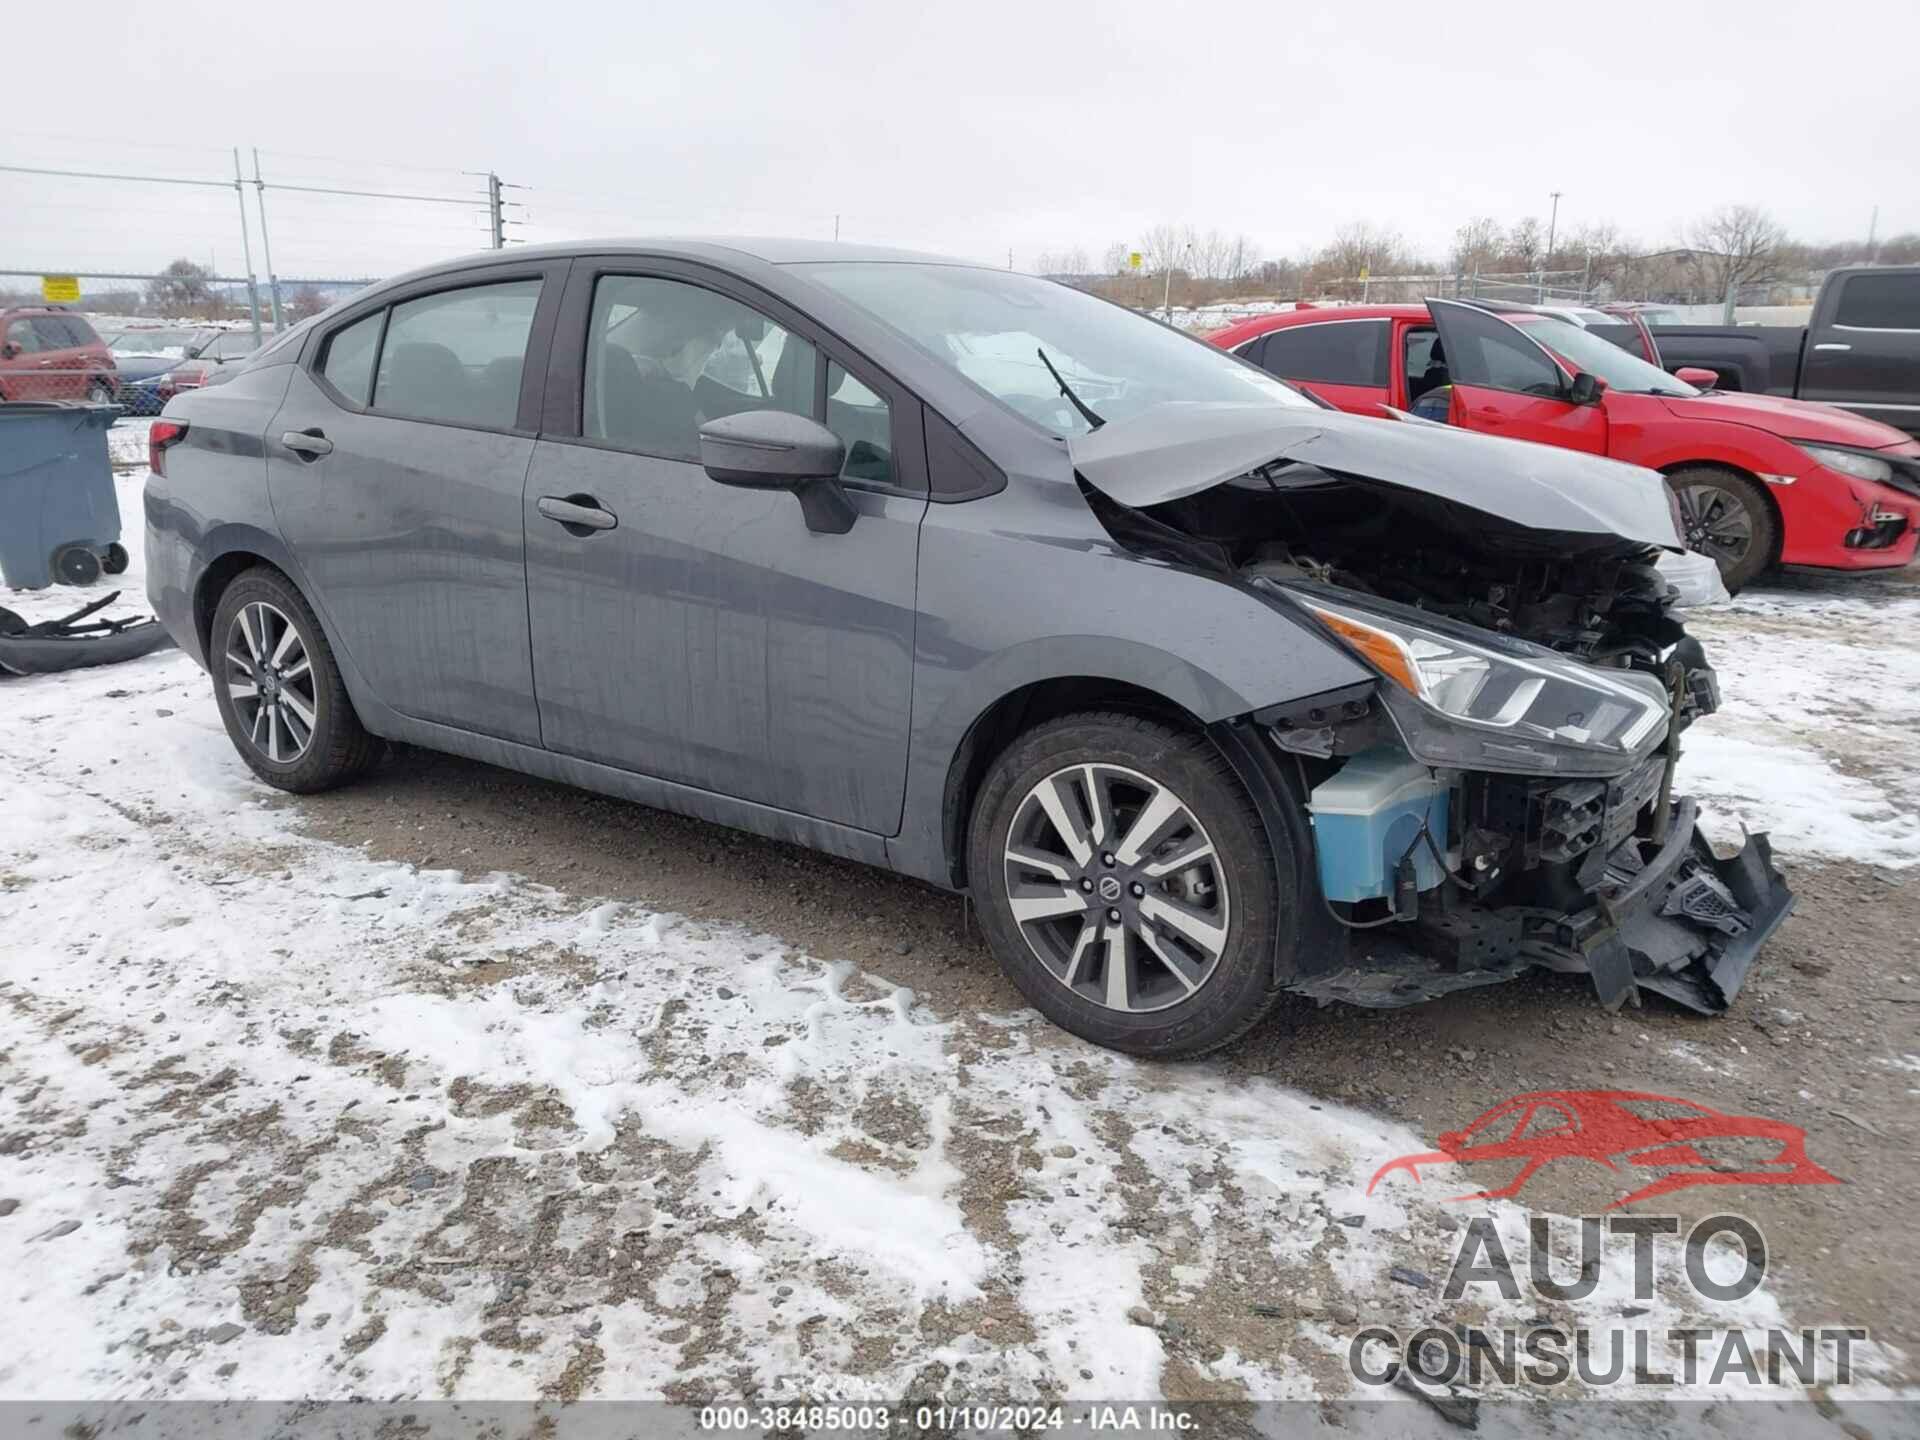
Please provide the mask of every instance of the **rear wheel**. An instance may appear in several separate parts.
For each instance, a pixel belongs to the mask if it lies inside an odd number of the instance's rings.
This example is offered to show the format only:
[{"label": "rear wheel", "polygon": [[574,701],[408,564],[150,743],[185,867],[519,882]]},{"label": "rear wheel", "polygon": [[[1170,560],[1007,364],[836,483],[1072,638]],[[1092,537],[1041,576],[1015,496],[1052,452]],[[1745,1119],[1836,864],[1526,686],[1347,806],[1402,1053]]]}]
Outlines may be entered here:
[{"label": "rear wheel", "polygon": [[1258,813],[1233,771],[1202,737],[1124,713],[1088,713],[1043,724],[1015,741],[993,764],[974,805],[967,866],[984,928],[1003,969],[1033,1004],[1062,1028],[1094,1043],[1135,1054],[1167,1057],[1200,1055],[1236,1040],[1268,1012],[1279,995],[1273,946],[1297,898],[1278,891],[1273,852]]},{"label": "rear wheel", "polygon": [[237,751],[258,776],[275,787],[301,794],[324,790],[348,781],[367,769],[377,754],[377,740],[364,729],[355,713],[324,635],[304,598],[280,572],[261,566],[242,574],[223,592],[211,627],[208,658],[219,712]]},{"label": "rear wheel", "polygon": [[1666,477],[1679,502],[1684,540],[1688,548],[1715,560],[1729,593],[1736,592],[1768,568],[1779,549],[1779,527],[1769,500],[1759,485],[1742,475],[1709,467],[1683,467]]},{"label": "rear wheel", "polygon": [[103,380],[96,379],[89,384],[86,395],[87,402],[94,404],[110,404],[114,402],[114,392],[112,387]]}]

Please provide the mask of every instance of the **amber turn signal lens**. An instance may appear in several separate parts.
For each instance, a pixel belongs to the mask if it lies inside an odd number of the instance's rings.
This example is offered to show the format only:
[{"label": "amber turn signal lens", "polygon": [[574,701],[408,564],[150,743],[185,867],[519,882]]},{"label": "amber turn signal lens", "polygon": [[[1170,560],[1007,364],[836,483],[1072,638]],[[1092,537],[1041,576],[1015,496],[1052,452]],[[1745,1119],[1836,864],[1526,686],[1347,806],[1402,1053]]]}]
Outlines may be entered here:
[{"label": "amber turn signal lens", "polygon": [[1319,619],[1385,674],[1416,696],[1421,695],[1421,687],[1411,658],[1402,642],[1396,637],[1343,616],[1315,607],[1309,607]]}]

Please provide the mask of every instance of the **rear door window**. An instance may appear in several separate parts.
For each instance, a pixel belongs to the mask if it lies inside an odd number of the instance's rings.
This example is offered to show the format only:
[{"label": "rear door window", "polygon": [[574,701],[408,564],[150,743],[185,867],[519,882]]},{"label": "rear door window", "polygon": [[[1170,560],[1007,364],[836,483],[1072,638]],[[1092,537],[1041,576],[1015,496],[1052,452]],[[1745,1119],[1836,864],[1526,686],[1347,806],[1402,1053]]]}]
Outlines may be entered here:
[{"label": "rear door window", "polygon": [[76,342],[64,316],[43,315],[34,317],[32,323],[39,340],[38,349],[42,351],[56,351],[76,348]]},{"label": "rear door window", "polygon": [[1857,274],[1844,277],[1834,322],[1837,326],[1858,329],[1920,330],[1920,273],[1900,274]]},{"label": "rear door window", "polygon": [[1383,320],[1325,322],[1277,329],[1267,334],[1259,363],[1271,373],[1288,379],[1355,386],[1384,387],[1387,383],[1389,323]]},{"label": "rear door window", "polygon": [[334,333],[328,341],[319,370],[326,382],[344,398],[356,406],[365,406],[370,398],[375,360],[386,311],[379,310]]},{"label": "rear door window", "polygon": [[536,279],[475,286],[442,292],[394,305],[380,351],[371,404],[374,410],[408,418],[505,429],[516,425],[525,355],[542,282]]}]

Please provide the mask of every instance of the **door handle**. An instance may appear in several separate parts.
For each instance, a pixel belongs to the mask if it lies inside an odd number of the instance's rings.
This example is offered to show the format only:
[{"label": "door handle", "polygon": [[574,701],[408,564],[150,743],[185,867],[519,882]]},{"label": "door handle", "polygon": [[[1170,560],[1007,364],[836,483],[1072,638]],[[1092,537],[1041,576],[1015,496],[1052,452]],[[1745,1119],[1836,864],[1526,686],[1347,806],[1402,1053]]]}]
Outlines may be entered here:
[{"label": "door handle", "polygon": [[304,431],[290,431],[283,434],[281,440],[285,447],[306,459],[317,459],[333,452],[333,444],[317,428]]},{"label": "door handle", "polygon": [[1846,352],[1851,350],[1851,345],[1846,343],[1830,342],[1817,343],[1813,348],[1817,351],[1827,351]]},{"label": "door handle", "polygon": [[570,497],[542,496],[537,499],[537,508],[542,515],[558,523],[576,535],[616,528],[618,519],[613,513],[601,507],[596,499],[589,495],[575,495]]}]

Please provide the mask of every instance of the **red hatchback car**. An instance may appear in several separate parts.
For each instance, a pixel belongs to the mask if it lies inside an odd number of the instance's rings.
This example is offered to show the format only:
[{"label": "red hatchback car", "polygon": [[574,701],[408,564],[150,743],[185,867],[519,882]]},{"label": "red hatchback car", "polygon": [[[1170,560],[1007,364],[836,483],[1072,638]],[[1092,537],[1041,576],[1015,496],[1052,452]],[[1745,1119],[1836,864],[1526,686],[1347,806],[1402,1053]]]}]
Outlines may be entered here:
[{"label": "red hatchback car", "polygon": [[112,353],[85,318],[74,313],[43,308],[0,309],[0,400],[85,400],[107,404],[114,400],[116,372]]},{"label": "red hatchback car", "polygon": [[1662,471],[1676,492],[1688,545],[1717,561],[1731,590],[1775,564],[1848,570],[1893,568],[1912,561],[1920,531],[1920,439],[1835,407],[1761,395],[1705,392],[1560,317],[1438,299],[1420,305],[1309,308],[1248,319],[1208,339],[1346,411],[1383,417],[1397,410],[1479,431],[1594,453]]}]

